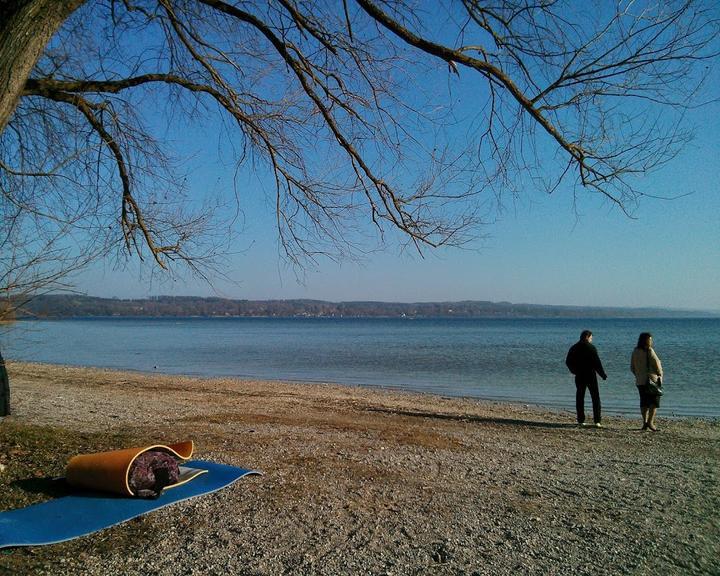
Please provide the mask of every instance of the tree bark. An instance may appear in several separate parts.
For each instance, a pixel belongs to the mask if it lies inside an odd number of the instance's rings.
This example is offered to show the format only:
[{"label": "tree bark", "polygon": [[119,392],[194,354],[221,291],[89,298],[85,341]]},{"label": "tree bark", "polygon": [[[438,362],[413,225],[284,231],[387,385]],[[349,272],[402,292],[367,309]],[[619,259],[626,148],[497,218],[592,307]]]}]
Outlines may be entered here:
[{"label": "tree bark", "polygon": [[87,0],[10,0],[0,2],[0,133],[2,133],[17,105],[18,100],[27,79],[50,39],[57,30],[73,11]]}]

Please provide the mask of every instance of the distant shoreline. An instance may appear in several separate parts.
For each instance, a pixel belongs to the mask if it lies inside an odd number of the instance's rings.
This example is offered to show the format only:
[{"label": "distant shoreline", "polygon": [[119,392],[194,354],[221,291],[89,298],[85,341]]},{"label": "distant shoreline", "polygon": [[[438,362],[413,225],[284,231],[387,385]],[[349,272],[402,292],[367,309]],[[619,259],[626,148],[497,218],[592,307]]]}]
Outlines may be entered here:
[{"label": "distant shoreline", "polygon": [[69,295],[44,295],[18,307],[15,316],[17,320],[83,318],[278,318],[437,319],[459,318],[464,319],[540,319],[557,318],[561,319],[610,318],[720,318],[720,311],[700,310],[680,310],[652,307],[639,308],[545,305],[504,302],[474,301],[404,303],[368,301],[336,302],[316,300],[242,300],[218,298],[161,296],[144,299],[119,299]]},{"label": "distant shoreline", "polygon": [[292,316],[246,315],[159,315],[155,316],[145,315],[93,315],[71,316],[50,316],[46,317],[30,316],[18,316],[15,321],[50,321],[73,320],[107,320],[126,319],[130,320],[175,319],[229,320],[236,319],[299,320],[406,320],[410,321],[419,320],[552,320],[620,320],[629,319],[663,320],[684,319],[711,320],[720,319],[720,315],[702,314],[698,313],[697,315],[655,315],[595,316],[589,315],[567,316],[415,316],[411,317],[393,316],[319,316],[299,315]]}]

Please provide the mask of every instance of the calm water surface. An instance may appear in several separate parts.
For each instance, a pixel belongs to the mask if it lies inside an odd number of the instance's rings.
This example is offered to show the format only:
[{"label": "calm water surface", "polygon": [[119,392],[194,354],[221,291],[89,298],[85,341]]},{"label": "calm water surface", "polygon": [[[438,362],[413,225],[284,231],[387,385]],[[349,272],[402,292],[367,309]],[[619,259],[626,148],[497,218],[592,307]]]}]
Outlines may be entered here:
[{"label": "calm water surface", "polygon": [[696,319],[313,319],[190,318],[130,319],[125,318],[19,322],[0,333],[0,346],[8,359],[179,374],[322,382],[402,389],[456,396],[537,404],[574,411],[574,383],[564,364],[565,354],[584,328],[591,329],[609,379],[600,385],[604,413],[634,414],[638,411],[636,391],[628,360],[641,330],[655,335],[655,346],[666,372],[663,411],[666,415],[720,417],[720,318]]}]

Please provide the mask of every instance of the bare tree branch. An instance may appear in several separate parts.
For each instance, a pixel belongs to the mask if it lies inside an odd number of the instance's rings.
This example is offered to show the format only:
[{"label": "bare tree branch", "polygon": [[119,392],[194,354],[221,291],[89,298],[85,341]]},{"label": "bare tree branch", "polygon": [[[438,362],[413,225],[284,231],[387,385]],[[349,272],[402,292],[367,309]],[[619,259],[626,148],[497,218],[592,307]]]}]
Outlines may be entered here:
[{"label": "bare tree branch", "polygon": [[[226,207],[269,183],[268,200],[274,207],[280,251],[296,267],[323,257],[338,259],[363,253],[371,242],[400,241],[423,253],[426,247],[459,246],[482,234],[481,225],[506,196],[518,197],[528,185],[553,193],[600,194],[629,215],[643,194],[640,176],[674,158],[691,134],[683,112],[707,101],[704,67],[718,60],[719,9],[705,0],[636,3],[620,0],[592,7],[569,0],[425,3],[414,0],[343,0],[342,5],[309,0],[270,0],[261,3],[214,0],[64,0],[48,18],[48,29],[67,19],[0,113],[8,119],[0,136],[0,211],[9,251],[33,236],[44,240],[31,245],[76,269],[70,254],[135,254],[167,269],[176,261],[207,277],[235,229],[221,214],[236,214],[243,206]],[[191,127],[217,139],[220,154],[240,174],[257,173],[258,189],[221,190],[209,198],[188,184],[187,154],[167,140]],[[29,254],[2,262],[10,268],[24,261],[30,269],[58,283],[50,263]],[[6,46],[0,38],[0,75],[14,58],[39,53],[38,47]],[[472,106],[456,107],[457,94],[472,94]],[[0,271],[8,287],[19,286],[9,268]],[[26,0],[38,12],[45,0]],[[22,12],[6,21],[22,22]]]}]

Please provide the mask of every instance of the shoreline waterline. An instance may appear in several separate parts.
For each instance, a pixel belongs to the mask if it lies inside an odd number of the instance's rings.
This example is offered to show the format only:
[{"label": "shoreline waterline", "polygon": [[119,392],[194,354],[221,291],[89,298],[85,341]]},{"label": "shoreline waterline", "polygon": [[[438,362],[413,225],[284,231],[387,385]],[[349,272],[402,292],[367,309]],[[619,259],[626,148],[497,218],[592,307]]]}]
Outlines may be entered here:
[{"label": "shoreline waterline", "polygon": [[[528,410],[540,413],[549,413],[565,419],[572,425],[575,421],[575,410],[564,406],[553,406],[513,399],[506,399],[445,395],[432,392],[411,390],[403,387],[351,384],[321,380],[291,380],[279,378],[256,378],[241,376],[210,376],[198,374],[186,374],[162,372],[158,370],[150,371],[122,368],[111,368],[100,366],[88,366],[58,363],[11,361],[6,363],[11,372],[15,368],[22,370],[51,370],[86,371],[92,373],[108,373],[118,377],[134,375],[147,378],[159,377],[165,379],[178,378],[188,382],[202,382],[204,387],[215,382],[231,382],[238,386],[245,384],[296,387],[300,393],[305,387],[322,387],[349,391],[359,391],[365,394],[395,395],[430,402],[434,399],[443,402],[456,402],[490,408],[520,410]],[[720,417],[712,416],[687,416],[665,413],[661,407],[658,412],[658,418],[679,421],[694,421],[720,425]],[[603,410],[603,416],[627,422],[631,422],[640,418],[639,406],[636,414]],[[586,413],[591,413],[592,404],[588,393],[586,397]],[[574,388],[569,396],[574,404]],[[11,398],[12,396],[12,378],[11,380]]]},{"label": "shoreline waterline", "polygon": [[591,328],[609,380],[599,383],[604,413],[634,416],[639,410],[637,390],[628,362],[639,332],[650,331],[655,335],[656,349],[665,367],[663,411],[670,416],[720,418],[720,319],[567,319],[444,319],[407,321],[383,319],[175,319],[127,319],[123,318],[21,322],[0,335],[0,346],[6,359],[198,376],[305,382],[334,382],[346,385],[427,392],[443,396],[462,397],[545,406],[555,409],[574,411],[575,384],[563,361],[582,329]]}]

